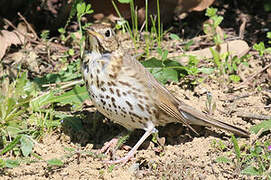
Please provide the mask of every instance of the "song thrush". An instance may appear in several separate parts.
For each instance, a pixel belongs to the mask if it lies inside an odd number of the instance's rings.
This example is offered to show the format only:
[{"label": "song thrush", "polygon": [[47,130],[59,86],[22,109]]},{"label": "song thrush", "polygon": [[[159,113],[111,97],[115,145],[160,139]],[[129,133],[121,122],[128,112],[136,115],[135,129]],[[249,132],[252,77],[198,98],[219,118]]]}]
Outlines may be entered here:
[{"label": "song thrush", "polygon": [[82,61],[82,73],[90,98],[94,104],[98,111],[114,122],[119,124],[131,131],[135,129],[144,129],[145,133],[132,149],[128,153],[124,158],[112,161],[109,163],[116,163],[125,162],[131,158],[139,147],[151,133],[157,131],[154,126],[162,126],[172,122],[180,122],[191,128],[190,125],[196,125],[220,128],[241,136],[248,137],[249,133],[239,128],[221,121],[216,120],[199,111],[179,100],[175,97],[150,74],[135,58],[122,49],[117,39],[114,32],[108,25],[102,24],[95,24],[86,30],[85,52]]}]

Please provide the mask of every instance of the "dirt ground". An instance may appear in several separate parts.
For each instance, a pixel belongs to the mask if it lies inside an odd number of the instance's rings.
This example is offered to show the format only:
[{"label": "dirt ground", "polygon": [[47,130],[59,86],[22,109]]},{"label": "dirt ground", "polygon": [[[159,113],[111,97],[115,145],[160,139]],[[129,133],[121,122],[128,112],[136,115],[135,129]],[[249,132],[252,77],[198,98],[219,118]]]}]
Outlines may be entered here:
[{"label": "dirt ground", "polygon": [[[44,137],[42,141],[35,146],[35,152],[41,156],[44,161],[22,165],[13,169],[7,170],[1,179],[138,179],[234,179],[253,179],[247,176],[240,175],[240,169],[236,168],[234,163],[222,164],[215,161],[218,156],[226,156],[227,152],[219,149],[216,145],[221,141],[227,148],[225,149],[231,149],[233,145],[230,140],[230,134],[221,130],[205,128],[199,128],[200,136],[195,135],[190,131],[179,124],[171,124],[160,129],[160,137],[166,137],[166,143],[162,151],[157,150],[159,147],[149,140],[143,146],[137,153],[134,159],[123,166],[117,165],[113,168],[102,162],[110,157],[108,155],[101,159],[94,155],[98,151],[105,141],[109,140],[118,134],[117,132],[122,131],[122,128],[107,121],[102,123],[103,117],[86,111],[88,117],[84,123],[85,132],[70,132],[64,125],[62,129]],[[198,109],[204,111],[206,99],[206,91],[211,92],[217,108],[213,116],[221,120],[249,130],[252,125],[261,122],[258,120],[236,117],[248,114],[270,115],[270,108],[264,108],[270,100],[271,93],[267,91],[256,91],[255,88],[248,87],[231,93],[226,92],[214,81],[198,85],[193,91],[188,89],[182,88],[180,84],[173,84],[166,86],[175,96]],[[64,163],[62,167],[49,167],[45,161],[53,158],[63,159]],[[247,72],[254,72],[258,70],[257,64],[262,62],[256,59],[250,59],[251,65]],[[140,137],[142,131],[133,133],[127,144],[132,146]],[[91,129],[93,118],[97,118],[97,127],[95,130],[95,136],[89,135],[87,129]],[[249,139],[239,138],[239,144],[246,143],[252,141],[253,137]],[[128,151],[119,149],[116,156],[124,156]],[[71,153],[64,148],[75,148],[78,153]],[[234,159],[234,153],[230,153],[228,157]]]},{"label": "dirt ground", "polygon": [[[194,127],[199,132],[199,136],[180,124],[170,124],[164,127],[159,127],[159,136],[162,140],[165,139],[165,144],[159,145],[152,142],[150,137],[137,152],[134,158],[125,165],[120,165],[110,166],[102,161],[110,159],[110,154],[102,156],[96,154],[103,145],[103,144],[119,134],[124,128],[112,123],[99,114],[95,112],[95,108],[90,105],[85,105],[84,111],[77,113],[84,113],[86,117],[83,121],[83,130],[75,131],[69,128],[68,121],[64,121],[61,128],[45,136],[42,140],[35,145],[34,152],[43,159],[29,164],[21,163],[20,166],[13,169],[6,169],[0,177],[2,180],[62,179],[66,180],[73,179],[194,179],[204,179],[208,180],[217,179],[252,179],[254,178],[240,174],[240,167],[236,167],[236,161],[235,154],[232,147],[231,136],[228,132],[214,128]],[[207,78],[204,82],[192,87],[188,86],[185,80],[167,85],[167,88],[179,99],[199,110],[206,112],[207,91],[212,94],[213,100],[216,104],[216,108],[212,116],[215,118],[237,126],[247,130],[254,125],[263,121],[256,118],[248,118],[244,116],[261,115],[270,116],[270,105],[271,101],[270,82],[271,76],[265,71],[260,73],[252,80],[247,82],[243,87],[233,91],[230,90],[239,85],[238,83],[229,87],[219,84],[216,77]],[[248,59],[249,67],[244,67],[242,74],[246,80],[254,73],[259,71],[266,64],[259,56],[255,56],[255,52],[251,51],[252,57]],[[142,135],[144,131],[138,130],[133,133],[124,145],[133,146]],[[64,166],[49,166],[46,161],[54,158],[60,159],[64,162]],[[256,40],[252,37],[258,36],[249,31],[246,39],[250,45],[261,40],[261,36]],[[255,136],[253,135],[249,138],[238,138],[238,142],[240,146],[254,140]],[[234,161],[231,163],[219,163],[215,161],[220,156],[225,156]],[[116,157],[122,157],[128,152],[125,148],[121,148],[116,151]],[[260,137],[258,140],[265,139],[271,139],[271,134]],[[223,25],[226,27],[231,23],[230,19]],[[225,149],[220,149],[220,144],[225,144]],[[226,31],[232,34],[232,29]],[[257,87],[261,87],[261,91],[257,90]],[[250,20],[248,25],[252,25]]]}]

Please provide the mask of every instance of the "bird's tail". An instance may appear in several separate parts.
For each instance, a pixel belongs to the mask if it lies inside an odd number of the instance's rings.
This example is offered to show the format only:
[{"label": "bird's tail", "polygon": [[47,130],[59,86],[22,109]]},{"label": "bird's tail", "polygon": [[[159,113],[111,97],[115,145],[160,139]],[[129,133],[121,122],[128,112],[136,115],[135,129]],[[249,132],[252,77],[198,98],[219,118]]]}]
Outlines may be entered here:
[{"label": "bird's tail", "polygon": [[187,122],[188,123],[192,125],[198,125],[203,126],[214,127],[226,130],[231,132],[237,135],[244,137],[249,137],[250,133],[240,128],[229,124],[212,118],[206,115],[201,112],[196,110],[190,106],[183,103],[181,104],[180,104],[178,108],[180,112],[184,118]]}]

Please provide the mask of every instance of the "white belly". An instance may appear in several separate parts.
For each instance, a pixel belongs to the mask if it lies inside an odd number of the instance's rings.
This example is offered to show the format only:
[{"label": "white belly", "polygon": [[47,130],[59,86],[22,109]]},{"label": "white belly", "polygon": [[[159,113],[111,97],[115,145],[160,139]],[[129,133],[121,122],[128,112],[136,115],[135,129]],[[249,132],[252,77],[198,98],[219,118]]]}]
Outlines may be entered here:
[{"label": "white belly", "polygon": [[134,87],[139,87],[133,84],[133,79],[129,79],[129,77],[119,77],[115,80],[108,78],[108,74],[104,73],[104,69],[100,68],[97,73],[97,68],[90,68],[93,67],[98,67],[98,66],[96,61],[89,61],[89,69],[84,69],[83,72],[84,77],[87,82],[88,89],[90,97],[97,109],[99,111],[108,118],[130,130],[137,129],[146,129],[148,125],[149,121],[155,120],[154,114],[153,110],[156,109],[147,102],[149,98],[145,96],[144,92],[140,92],[140,89]]}]

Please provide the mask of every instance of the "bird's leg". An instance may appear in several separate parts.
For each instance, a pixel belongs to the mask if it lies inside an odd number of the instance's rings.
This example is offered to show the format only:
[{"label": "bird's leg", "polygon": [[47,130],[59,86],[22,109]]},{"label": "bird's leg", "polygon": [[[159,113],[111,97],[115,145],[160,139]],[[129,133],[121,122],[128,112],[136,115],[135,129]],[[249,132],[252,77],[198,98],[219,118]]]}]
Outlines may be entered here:
[{"label": "bird's leg", "polygon": [[155,127],[150,128],[146,129],[144,134],[141,138],[136,144],[128,153],[125,157],[115,160],[110,161],[106,161],[106,163],[111,164],[123,163],[124,164],[133,157],[136,151],[140,146],[150,135],[150,134],[154,133],[158,131]]}]

